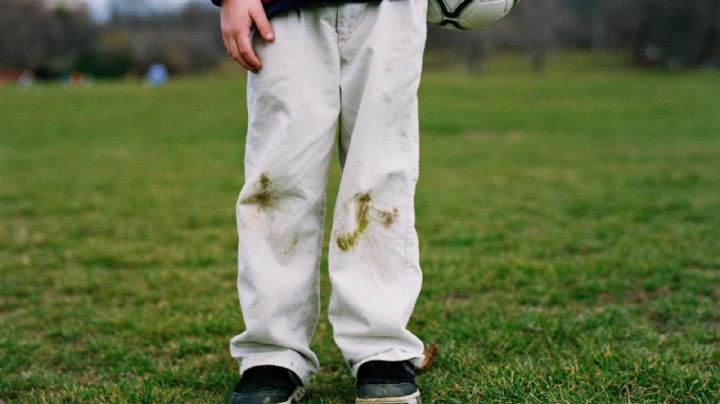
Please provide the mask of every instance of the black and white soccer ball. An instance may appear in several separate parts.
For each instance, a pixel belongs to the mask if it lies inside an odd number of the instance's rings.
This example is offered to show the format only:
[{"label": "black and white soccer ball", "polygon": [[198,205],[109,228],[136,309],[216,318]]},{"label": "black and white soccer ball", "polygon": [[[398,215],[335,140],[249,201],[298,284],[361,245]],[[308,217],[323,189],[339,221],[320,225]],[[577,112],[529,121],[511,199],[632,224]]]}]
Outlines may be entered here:
[{"label": "black and white soccer ball", "polygon": [[457,30],[466,30],[477,29],[491,24],[498,21],[507,15],[515,7],[519,0],[428,0],[427,21],[433,24],[439,25],[445,28]]}]

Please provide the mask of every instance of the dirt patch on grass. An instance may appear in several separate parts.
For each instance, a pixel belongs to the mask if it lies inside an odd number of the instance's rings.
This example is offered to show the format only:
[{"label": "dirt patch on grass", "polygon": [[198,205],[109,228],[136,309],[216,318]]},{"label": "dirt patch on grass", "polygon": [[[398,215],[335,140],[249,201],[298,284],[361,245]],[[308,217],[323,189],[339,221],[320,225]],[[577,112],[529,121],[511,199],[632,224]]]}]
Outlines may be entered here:
[{"label": "dirt patch on grass", "polygon": [[471,300],[473,296],[470,292],[466,291],[457,291],[459,292],[454,292],[447,295],[445,299],[445,303],[451,306],[460,304],[465,303]]},{"label": "dirt patch on grass", "polygon": [[613,295],[609,293],[601,293],[597,295],[597,299],[599,302],[606,303],[614,303],[615,299]]},{"label": "dirt patch on grass", "polygon": [[639,289],[631,289],[626,292],[625,295],[624,301],[628,303],[635,304],[641,304],[667,296],[670,292],[670,288],[666,287],[662,287],[657,289],[651,290]]}]

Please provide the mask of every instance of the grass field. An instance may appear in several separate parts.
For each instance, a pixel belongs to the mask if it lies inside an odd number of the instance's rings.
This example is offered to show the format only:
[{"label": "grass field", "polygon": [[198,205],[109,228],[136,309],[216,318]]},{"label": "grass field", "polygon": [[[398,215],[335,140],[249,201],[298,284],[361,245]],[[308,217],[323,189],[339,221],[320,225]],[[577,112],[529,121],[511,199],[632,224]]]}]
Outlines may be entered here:
[{"label": "grass field", "polygon": [[[720,74],[704,72],[669,75],[595,65],[585,57],[552,60],[545,75],[535,76],[513,61],[493,63],[486,77],[474,77],[456,70],[426,71],[421,91],[421,174],[416,203],[425,282],[410,328],[428,343],[438,343],[441,352],[435,365],[419,379],[427,403],[523,402],[719,402],[720,393]],[[239,73],[179,80],[159,90],[132,83],[97,83],[89,88],[37,87],[28,90],[0,87],[0,400],[4,402],[222,402],[236,380],[236,365],[228,355],[228,339],[243,329],[235,290],[236,244],[234,206],[241,185],[245,116],[243,75]],[[310,386],[309,403],[345,403],[353,399],[353,383],[332,340],[325,311],[313,344],[324,366]],[[323,299],[326,306],[329,286],[323,262]],[[335,164],[330,192],[336,190],[339,173]]]}]

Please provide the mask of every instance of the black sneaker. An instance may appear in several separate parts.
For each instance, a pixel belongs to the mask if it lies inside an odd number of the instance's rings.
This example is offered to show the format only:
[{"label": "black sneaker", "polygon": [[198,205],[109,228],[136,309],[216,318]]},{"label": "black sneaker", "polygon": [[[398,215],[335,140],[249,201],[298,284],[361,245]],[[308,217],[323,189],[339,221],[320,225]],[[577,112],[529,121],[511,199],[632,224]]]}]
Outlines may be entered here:
[{"label": "black sneaker", "polygon": [[369,361],[360,366],[357,376],[357,395],[356,404],[369,404],[373,403],[394,404],[421,404],[420,393],[415,382],[415,367],[408,361],[397,362],[379,361]]},{"label": "black sneaker", "polygon": [[296,374],[290,370],[282,367],[274,366],[256,366],[246,370],[239,381],[236,385],[230,397],[231,404],[297,404],[305,393],[302,383]]}]

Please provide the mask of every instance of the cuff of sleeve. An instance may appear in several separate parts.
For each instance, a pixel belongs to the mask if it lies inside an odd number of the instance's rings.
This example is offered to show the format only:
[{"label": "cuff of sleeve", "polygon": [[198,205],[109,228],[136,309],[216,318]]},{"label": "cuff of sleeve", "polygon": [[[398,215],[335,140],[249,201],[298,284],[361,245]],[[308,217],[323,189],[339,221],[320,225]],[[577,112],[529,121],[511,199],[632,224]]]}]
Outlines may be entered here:
[{"label": "cuff of sleeve", "polygon": [[222,6],[222,0],[211,0],[212,3],[217,6],[220,7]]}]

